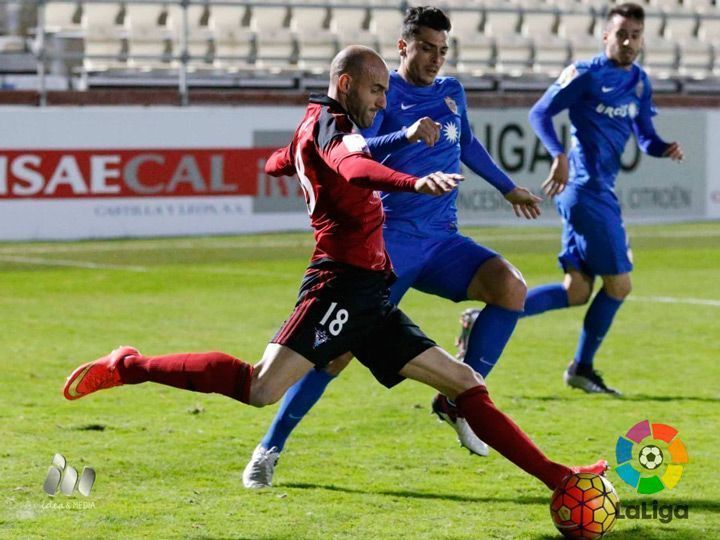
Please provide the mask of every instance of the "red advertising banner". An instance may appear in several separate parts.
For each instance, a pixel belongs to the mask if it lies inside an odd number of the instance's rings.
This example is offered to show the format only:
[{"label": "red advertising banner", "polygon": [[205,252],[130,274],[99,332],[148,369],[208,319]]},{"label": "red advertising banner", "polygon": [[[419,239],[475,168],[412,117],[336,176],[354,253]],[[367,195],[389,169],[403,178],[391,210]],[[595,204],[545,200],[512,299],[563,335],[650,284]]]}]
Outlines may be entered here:
[{"label": "red advertising banner", "polygon": [[264,179],[264,162],[274,149],[267,148],[236,149],[170,149],[28,150],[0,151],[0,199],[67,199],[128,197],[152,197],[257,195],[259,179]]}]

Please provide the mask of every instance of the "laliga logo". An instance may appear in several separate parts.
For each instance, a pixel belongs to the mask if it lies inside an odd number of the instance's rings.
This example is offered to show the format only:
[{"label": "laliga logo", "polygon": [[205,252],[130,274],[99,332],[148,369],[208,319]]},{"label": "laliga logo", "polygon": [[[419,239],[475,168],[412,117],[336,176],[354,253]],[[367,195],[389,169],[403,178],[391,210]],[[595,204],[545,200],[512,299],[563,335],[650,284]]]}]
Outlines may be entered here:
[{"label": "laliga logo", "polygon": [[619,437],[616,446],[616,457],[618,464],[615,470],[623,481],[635,489],[641,494],[651,494],[656,493],[666,488],[671,489],[675,487],[680,480],[683,470],[683,464],[688,463],[688,455],[684,444],[677,435],[679,431],[668,425],[655,423],[651,424],[647,419],[638,423],[628,430],[624,437]]}]

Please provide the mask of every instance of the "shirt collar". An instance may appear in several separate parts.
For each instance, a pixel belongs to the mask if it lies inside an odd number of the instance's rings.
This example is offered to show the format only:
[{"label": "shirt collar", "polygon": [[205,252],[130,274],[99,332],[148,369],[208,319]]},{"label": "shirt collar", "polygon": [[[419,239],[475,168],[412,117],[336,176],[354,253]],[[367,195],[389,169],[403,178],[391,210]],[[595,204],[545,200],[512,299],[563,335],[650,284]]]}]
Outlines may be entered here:
[{"label": "shirt collar", "polygon": [[341,104],[327,95],[323,94],[311,94],[309,97],[309,102],[323,105],[327,106],[344,114],[348,114]]}]

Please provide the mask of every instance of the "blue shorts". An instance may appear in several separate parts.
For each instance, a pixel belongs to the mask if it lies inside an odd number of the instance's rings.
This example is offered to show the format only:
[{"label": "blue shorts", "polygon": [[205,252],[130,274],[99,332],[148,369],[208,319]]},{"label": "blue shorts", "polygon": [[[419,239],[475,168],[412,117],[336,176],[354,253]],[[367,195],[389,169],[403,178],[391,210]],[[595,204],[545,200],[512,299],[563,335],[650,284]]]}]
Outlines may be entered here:
[{"label": "blue shorts", "polygon": [[398,279],[390,288],[390,301],[394,304],[398,303],[410,287],[457,302],[467,300],[467,289],[478,268],[486,261],[499,255],[497,253],[476,243],[471,239],[457,233],[436,237],[421,237],[402,232],[385,229],[384,234],[385,243]]},{"label": "blue shorts", "polygon": [[599,275],[616,275],[630,272],[633,268],[631,251],[621,215],[620,206],[612,193],[600,193],[569,187],[557,198],[556,205],[563,222],[562,241],[562,249],[559,254],[558,259],[563,270],[576,269],[592,277]]}]

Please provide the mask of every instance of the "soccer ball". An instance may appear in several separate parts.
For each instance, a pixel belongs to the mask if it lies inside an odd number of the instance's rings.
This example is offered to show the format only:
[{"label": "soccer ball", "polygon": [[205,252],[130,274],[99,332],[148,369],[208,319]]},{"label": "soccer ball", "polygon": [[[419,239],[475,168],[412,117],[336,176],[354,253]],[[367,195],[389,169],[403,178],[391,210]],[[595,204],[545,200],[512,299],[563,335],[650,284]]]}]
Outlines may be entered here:
[{"label": "soccer ball", "polygon": [[615,523],[619,505],[619,500],[613,486],[604,476],[588,473],[579,473],[568,476],[554,492],[551,500],[550,511],[552,519],[556,527],[565,537],[573,539],[599,539],[611,530]]},{"label": "soccer ball", "polygon": [[659,467],[663,462],[663,453],[656,445],[649,445],[642,448],[639,455],[639,463],[645,468],[649,470],[653,470]]}]

